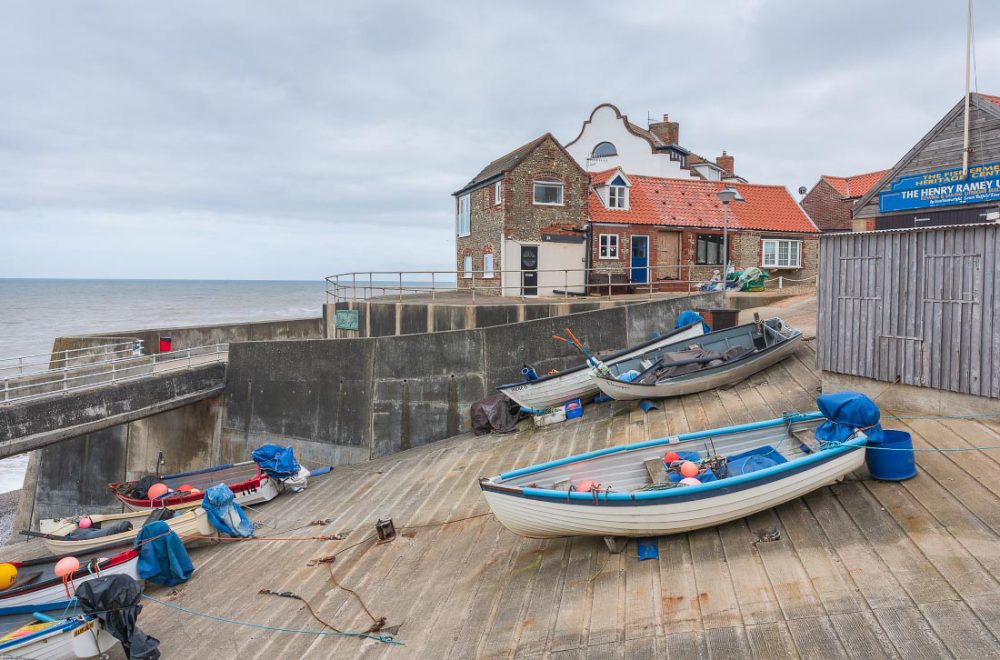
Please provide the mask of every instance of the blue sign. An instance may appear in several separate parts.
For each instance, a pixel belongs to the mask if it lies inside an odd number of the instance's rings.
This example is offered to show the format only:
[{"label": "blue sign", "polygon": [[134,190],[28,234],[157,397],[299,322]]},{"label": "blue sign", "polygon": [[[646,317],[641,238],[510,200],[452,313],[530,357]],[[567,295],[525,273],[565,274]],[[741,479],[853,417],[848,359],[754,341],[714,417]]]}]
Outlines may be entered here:
[{"label": "blue sign", "polygon": [[879,209],[880,213],[941,206],[958,205],[1000,200],[1000,162],[982,165],[970,166],[968,176],[963,179],[961,168],[952,169],[900,177],[891,184],[889,190],[879,193]]},{"label": "blue sign", "polygon": [[359,315],[358,310],[336,310],[335,317],[335,328],[338,329],[358,331],[359,327]]}]

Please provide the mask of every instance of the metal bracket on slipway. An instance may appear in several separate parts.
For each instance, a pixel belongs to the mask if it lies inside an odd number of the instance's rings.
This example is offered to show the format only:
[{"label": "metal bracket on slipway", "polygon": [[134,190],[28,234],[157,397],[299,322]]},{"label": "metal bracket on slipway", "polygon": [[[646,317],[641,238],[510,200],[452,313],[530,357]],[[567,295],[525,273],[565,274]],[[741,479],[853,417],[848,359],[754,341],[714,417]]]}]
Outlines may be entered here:
[{"label": "metal bracket on slipway", "polygon": [[623,552],[628,542],[628,537],[619,537],[605,536],[603,538],[611,554],[619,554]]}]

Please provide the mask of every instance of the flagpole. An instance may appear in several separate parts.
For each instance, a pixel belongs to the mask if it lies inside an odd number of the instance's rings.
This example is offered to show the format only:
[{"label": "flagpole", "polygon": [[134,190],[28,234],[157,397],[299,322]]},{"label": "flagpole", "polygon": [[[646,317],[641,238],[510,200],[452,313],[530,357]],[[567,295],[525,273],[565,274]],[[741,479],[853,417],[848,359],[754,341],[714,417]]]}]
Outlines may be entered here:
[{"label": "flagpole", "polygon": [[968,0],[967,19],[966,69],[965,74],[964,126],[963,139],[963,155],[962,176],[963,180],[968,177],[969,167],[969,154],[970,146],[969,142],[970,120],[970,79],[971,57],[972,19],[972,0]]}]

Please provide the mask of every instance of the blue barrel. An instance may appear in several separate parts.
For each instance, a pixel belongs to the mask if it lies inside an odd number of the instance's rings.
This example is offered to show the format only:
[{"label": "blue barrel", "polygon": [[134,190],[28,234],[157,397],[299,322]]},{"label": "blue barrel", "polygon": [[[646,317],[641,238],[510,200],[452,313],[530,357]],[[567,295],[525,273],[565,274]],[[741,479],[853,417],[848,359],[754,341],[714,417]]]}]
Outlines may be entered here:
[{"label": "blue barrel", "polygon": [[887,481],[900,481],[910,479],[917,474],[911,436],[908,432],[893,430],[883,430],[884,440],[879,443],[871,443],[866,449],[866,465],[871,476],[876,479]]}]

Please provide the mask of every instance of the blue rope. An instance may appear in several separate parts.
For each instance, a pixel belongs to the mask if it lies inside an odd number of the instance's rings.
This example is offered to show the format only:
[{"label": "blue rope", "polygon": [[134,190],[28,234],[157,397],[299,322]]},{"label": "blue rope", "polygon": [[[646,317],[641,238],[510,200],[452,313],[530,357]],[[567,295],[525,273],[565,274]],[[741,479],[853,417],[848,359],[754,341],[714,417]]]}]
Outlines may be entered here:
[{"label": "blue rope", "polygon": [[142,593],[143,598],[188,614],[202,617],[225,623],[264,630],[322,636],[343,636],[372,639],[387,644],[403,645],[403,643],[388,635],[376,635],[368,633],[352,632],[343,632],[316,630],[295,629],[275,627],[247,622],[243,622],[185,608]]}]

